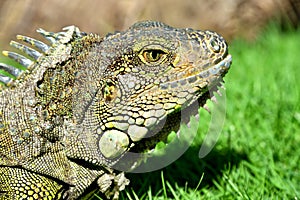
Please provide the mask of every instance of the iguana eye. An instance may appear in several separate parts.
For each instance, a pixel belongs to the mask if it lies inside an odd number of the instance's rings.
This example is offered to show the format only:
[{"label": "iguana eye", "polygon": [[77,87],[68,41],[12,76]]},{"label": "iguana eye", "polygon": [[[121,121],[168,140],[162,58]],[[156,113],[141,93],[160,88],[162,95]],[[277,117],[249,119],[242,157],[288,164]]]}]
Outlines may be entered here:
[{"label": "iguana eye", "polygon": [[161,62],[165,59],[167,54],[164,51],[160,50],[152,49],[148,49],[150,50],[144,50],[140,56],[141,60],[144,62],[152,64],[154,63]]}]

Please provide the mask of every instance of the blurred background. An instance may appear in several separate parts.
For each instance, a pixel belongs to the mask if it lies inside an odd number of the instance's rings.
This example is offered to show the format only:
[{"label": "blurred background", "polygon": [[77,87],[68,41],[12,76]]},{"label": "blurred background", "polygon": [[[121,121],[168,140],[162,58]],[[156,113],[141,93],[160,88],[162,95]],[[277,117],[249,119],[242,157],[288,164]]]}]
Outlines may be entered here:
[{"label": "blurred background", "polygon": [[[219,32],[230,44],[230,52],[233,57],[233,64],[228,74],[225,78],[226,92],[226,122],[216,145],[210,154],[202,160],[198,156],[199,149],[205,137],[210,120],[210,115],[201,109],[201,120],[196,139],[186,153],[179,159],[168,167],[152,173],[138,174],[128,174],[131,184],[125,192],[121,193],[121,199],[176,199],[233,199],[300,199],[300,91],[299,76],[300,72],[299,61],[300,33],[299,25],[300,17],[300,0],[109,0],[42,0],[0,0],[0,51],[14,49],[7,46],[10,40],[15,40],[15,34],[27,35],[39,39],[43,38],[34,31],[39,28],[55,32],[68,25],[77,25],[82,31],[98,33],[103,36],[116,30],[124,30],[137,21],[144,20],[156,20],[164,22],[174,27],[188,27],[196,29],[209,29]],[[0,62],[9,62],[9,59],[0,56]]]},{"label": "blurred background", "polygon": [[190,27],[196,29],[210,29],[219,32],[228,40],[238,37],[245,38],[249,40],[253,40],[264,26],[271,20],[276,20],[283,26],[297,27],[300,16],[300,0],[208,0],[150,0],[87,0],[45,0],[41,1],[33,0],[1,0],[0,7],[0,45],[5,48],[8,44],[9,40],[14,39],[16,34],[35,36],[35,29],[41,28],[51,31],[59,31],[63,27],[69,25],[77,25],[82,31],[100,33],[101,35],[118,30],[124,30],[136,21],[149,19],[162,21],[174,27]]}]

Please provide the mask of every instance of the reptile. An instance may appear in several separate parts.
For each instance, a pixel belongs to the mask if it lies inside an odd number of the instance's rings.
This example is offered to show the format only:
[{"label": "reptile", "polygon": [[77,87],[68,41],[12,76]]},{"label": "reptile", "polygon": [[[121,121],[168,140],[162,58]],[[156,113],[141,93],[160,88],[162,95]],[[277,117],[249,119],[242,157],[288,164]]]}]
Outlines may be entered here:
[{"label": "reptile", "polygon": [[[42,29],[37,30],[47,41],[42,41],[21,35],[16,35],[19,42],[13,41],[9,44],[22,53],[3,51],[4,55],[18,62],[21,66],[0,63],[1,76],[0,101],[0,199],[79,199],[95,182],[106,198],[118,199],[119,193],[130,182],[124,175],[124,171],[131,170],[138,166],[138,159],[130,161],[124,159],[129,152],[142,153],[152,150],[158,142],[165,141],[170,132],[179,130],[182,111],[186,111],[187,118],[198,113],[198,109],[189,109],[196,103],[202,106],[211,98],[210,90],[216,91],[223,83],[223,78],[230,67],[232,58],[228,51],[228,46],[223,37],[212,31],[174,28],[161,22],[149,21],[136,22],[125,31],[110,33],[103,37],[97,34],[81,32],[77,26],[66,27],[60,32],[49,32]],[[122,166],[124,170],[115,170],[116,165]]]}]

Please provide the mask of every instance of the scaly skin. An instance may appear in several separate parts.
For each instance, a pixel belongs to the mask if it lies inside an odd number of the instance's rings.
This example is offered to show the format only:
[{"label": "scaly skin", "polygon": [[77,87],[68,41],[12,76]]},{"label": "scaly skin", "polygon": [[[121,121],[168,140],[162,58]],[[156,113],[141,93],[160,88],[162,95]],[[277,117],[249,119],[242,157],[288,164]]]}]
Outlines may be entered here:
[{"label": "scaly skin", "polygon": [[[208,89],[219,84],[229,68],[231,60],[226,43],[222,37],[212,31],[198,31],[190,29],[176,29],[159,22],[147,22],[134,23],[127,31],[110,34],[103,38],[97,35],[84,33],[74,26],[68,27],[64,32],[52,33],[41,30],[39,32],[52,42],[50,46],[25,36],[18,36],[19,40],[25,41],[41,50],[34,50],[15,42],[10,43],[34,59],[30,60],[20,55],[5,51],[4,54],[16,60],[26,67],[24,71],[1,63],[0,67],[7,73],[0,76],[2,86],[0,97],[0,199],[75,199],[82,195],[93,182],[97,181],[101,191],[108,197],[117,199],[119,193],[129,182],[121,172],[114,171],[113,166],[122,165],[125,171],[132,169],[137,165],[138,160],[126,161],[125,156],[127,152],[141,153],[153,148],[157,142],[165,139],[172,130],[177,131],[180,123],[180,112],[197,102],[202,106],[209,97]],[[198,112],[194,110],[187,112],[189,116]],[[16,81],[11,77],[16,75]]]}]

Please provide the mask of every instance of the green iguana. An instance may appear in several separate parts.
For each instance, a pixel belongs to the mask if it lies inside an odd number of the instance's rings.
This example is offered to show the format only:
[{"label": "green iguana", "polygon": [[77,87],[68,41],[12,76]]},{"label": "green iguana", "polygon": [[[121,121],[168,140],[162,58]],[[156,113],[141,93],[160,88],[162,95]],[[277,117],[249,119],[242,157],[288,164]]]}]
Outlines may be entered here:
[{"label": "green iguana", "polygon": [[[145,152],[154,148],[159,141],[164,141],[171,131],[178,131],[180,123],[180,113],[197,101],[201,107],[210,98],[209,89],[216,90],[221,85],[222,79],[231,65],[231,57],[228,53],[228,47],[224,39],[215,32],[173,28],[160,22],[145,21],[137,23],[122,32],[117,32],[101,37],[96,34],[89,34],[82,32],[75,26],[65,27],[62,32],[55,33],[38,30],[49,42],[49,44],[19,34],[17,38],[21,43],[13,41],[9,44],[22,52],[25,56],[12,52],[4,51],[3,54],[19,62],[23,67],[15,67],[0,63],[1,74],[0,79],[1,84],[0,93],[0,199],[10,200],[19,199],[78,199],[91,184],[97,182],[100,189],[108,198],[117,199],[120,191],[129,183],[122,172],[114,169],[115,164],[120,164],[127,152]],[[124,161],[124,166],[133,169],[138,163]],[[193,115],[199,111],[195,109],[187,113]]]}]

